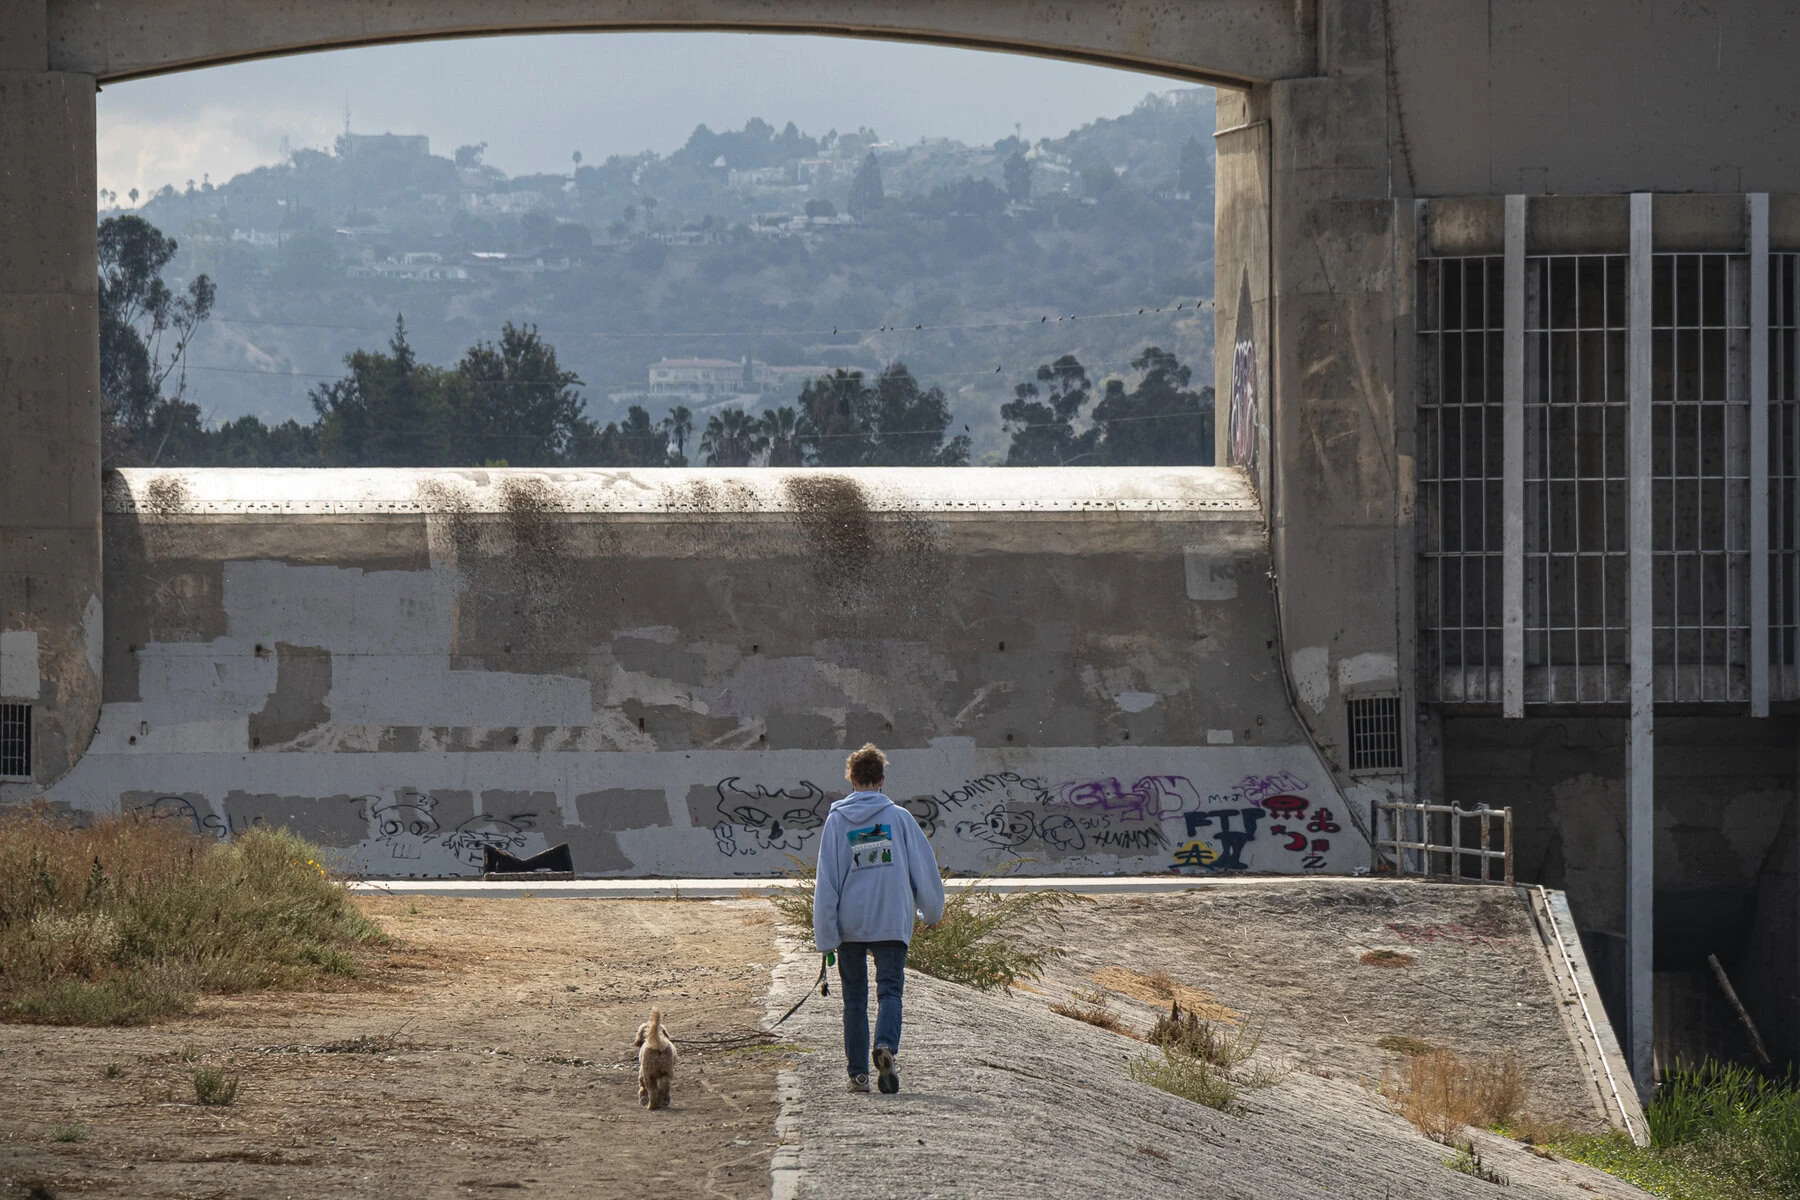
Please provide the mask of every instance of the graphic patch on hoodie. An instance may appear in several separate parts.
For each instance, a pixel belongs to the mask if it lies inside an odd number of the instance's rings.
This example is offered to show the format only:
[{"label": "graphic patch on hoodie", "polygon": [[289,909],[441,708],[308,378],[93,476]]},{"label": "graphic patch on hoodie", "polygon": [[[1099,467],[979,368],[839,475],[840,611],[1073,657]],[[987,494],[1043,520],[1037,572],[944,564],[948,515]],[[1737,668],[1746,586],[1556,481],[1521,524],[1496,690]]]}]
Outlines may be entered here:
[{"label": "graphic patch on hoodie", "polygon": [[851,865],[853,870],[892,865],[893,861],[893,840],[891,826],[883,822],[872,825],[850,830],[847,835],[851,850]]}]

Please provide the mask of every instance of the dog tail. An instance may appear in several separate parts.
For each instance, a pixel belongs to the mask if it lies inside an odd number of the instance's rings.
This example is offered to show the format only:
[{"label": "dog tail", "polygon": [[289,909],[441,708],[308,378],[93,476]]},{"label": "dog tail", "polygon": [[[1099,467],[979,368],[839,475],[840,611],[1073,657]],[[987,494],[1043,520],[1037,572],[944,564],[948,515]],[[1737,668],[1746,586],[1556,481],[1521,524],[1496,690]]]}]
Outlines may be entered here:
[{"label": "dog tail", "polygon": [[646,1040],[654,1042],[661,1031],[662,1015],[659,1008],[653,1008],[651,1013],[646,1032]]}]

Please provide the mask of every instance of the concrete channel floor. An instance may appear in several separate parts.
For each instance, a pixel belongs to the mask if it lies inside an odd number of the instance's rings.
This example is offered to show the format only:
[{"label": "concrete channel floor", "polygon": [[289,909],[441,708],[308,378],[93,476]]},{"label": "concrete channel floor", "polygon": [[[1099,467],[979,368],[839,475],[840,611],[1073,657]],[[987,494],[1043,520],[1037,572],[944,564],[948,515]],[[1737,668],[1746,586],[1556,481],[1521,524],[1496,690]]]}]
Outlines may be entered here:
[{"label": "concrete channel floor", "polygon": [[[1602,1128],[1543,972],[1522,969],[1539,950],[1517,936],[1528,920],[1510,891],[1380,881],[1241,881],[1174,895],[1113,897],[1082,908],[1062,933],[1069,955],[1035,993],[986,994],[909,972],[899,1096],[849,1094],[841,1055],[840,1000],[814,996],[782,1028],[783,1038],[806,1048],[780,1076],[782,1114],[773,1172],[775,1197],[1233,1197],[1268,1200],[1335,1195],[1363,1197],[1636,1197],[1644,1194],[1604,1174],[1483,1132],[1469,1135],[1485,1163],[1508,1180],[1505,1188],[1449,1169],[1450,1150],[1419,1135],[1380,1095],[1382,1055],[1398,1071],[1404,1056],[1375,1049],[1378,1034],[1392,1027],[1465,1052],[1512,1048],[1533,1077],[1533,1110],[1592,1129]],[[1197,984],[1247,1017],[1269,1016],[1262,1058],[1283,1074],[1275,1086],[1245,1092],[1236,1111],[1218,1112],[1129,1079],[1128,1063],[1150,1051],[1144,1043],[1054,1014],[1048,1005],[1123,960]],[[1425,987],[1403,985],[1407,972],[1348,965],[1377,928],[1419,960],[1443,959]],[[791,947],[772,979],[769,1020],[784,1011],[816,977],[818,958]],[[1127,1026],[1141,1033],[1156,1010],[1112,991],[1107,1000]],[[1319,981],[1317,1005],[1291,1002],[1309,977]],[[1144,938],[1156,932],[1174,949],[1160,956]],[[1365,1004],[1370,994],[1390,998],[1378,1011]],[[1302,931],[1301,941],[1276,936],[1281,929]]]}]

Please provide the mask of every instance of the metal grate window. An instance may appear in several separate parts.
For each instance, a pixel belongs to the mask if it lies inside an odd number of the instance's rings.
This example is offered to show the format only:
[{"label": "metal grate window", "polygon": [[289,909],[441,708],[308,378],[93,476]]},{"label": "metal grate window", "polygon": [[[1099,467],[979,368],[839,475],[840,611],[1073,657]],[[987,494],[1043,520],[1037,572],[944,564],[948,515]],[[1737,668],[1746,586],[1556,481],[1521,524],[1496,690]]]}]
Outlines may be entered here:
[{"label": "metal grate window", "polygon": [[1525,267],[1524,524],[1524,630],[1525,700],[1535,703],[1619,701],[1626,697],[1629,675],[1626,343],[1626,255],[1528,256]]},{"label": "metal grate window", "polygon": [[27,704],[5,703],[0,705],[0,777],[30,778],[32,774],[31,741],[31,706]]},{"label": "metal grate window", "polygon": [[1769,484],[1770,694],[1773,699],[1800,699],[1800,402],[1800,254],[1770,254],[1769,267],[1769,389],[1768,422]]},{"label": "metal grate window", "polygon": [[1400,713],[1400,699],[1397,695],[1348,699],[1347,703],[1350,737],[1350,771],[1397,771],[1403,768]]},{"label": "metal grate window", "polygon": [[1420,631],[1418,654],[1426,698],[1453,702],[1497,701],[1500,695],[1502,598],[1502,392],[1504,260],[1494,257],[1422,259],[1418,310],[1420,345],[1417,442]]},{"label": "metal grate window", "polygon": [[1653,616],[1657,701],[1740,701],[1749,699],[1749,521],[1748,257],[1728,254],[1656,254],[1653,263],[1652,330],[1652,480]]}]

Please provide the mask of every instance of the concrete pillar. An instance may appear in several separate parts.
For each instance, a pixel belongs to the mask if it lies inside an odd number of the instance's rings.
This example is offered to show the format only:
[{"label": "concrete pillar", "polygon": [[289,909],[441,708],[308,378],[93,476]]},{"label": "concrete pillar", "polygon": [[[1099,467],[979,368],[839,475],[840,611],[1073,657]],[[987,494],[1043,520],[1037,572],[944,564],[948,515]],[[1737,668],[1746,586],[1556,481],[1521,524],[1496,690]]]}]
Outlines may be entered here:
[{"label": "concrete pillar", "polygon": [[1626,773],[1626,908],[1628,1041],[1626,1052],[1641,1099],[1647,1103],[1653,1094],[1654,996],[1654,684],[1652,500],[1652,197],[1645,192],[1631,195],[1627,346],[1630,672],[1630,699]]},{"label": "concrete pillar", "polygon": [[101,691],[101,597],[98,322],[95,217],[95,79],[47,70],[44,0],[0,0],[0,635],[7,635],[6,700],[32,704],[33,779],[0,784],[0,798],[27,795],[64,774],[84,751],[96,723]]},{"label": "concrete pillar", "polygon": [[1503,421],[1503,637],[1502,686],[1503,716],[1522,719],[1524,710],[1525,375],[1526,250],[1527,196],[1513,193],[1505,198],[1504,284]]},{"label": "concrete pillar", "polygon": [[[1405,777],[1350,777],[1345,689],[1388,690],[1410,696],[1414,675],[1409,643],[1398,631],[1413,621],[1411,395],[1400,396],[1399,380],[1410,380],[1413,241],[1410,231],[1411,192],[1389,151],[1386,43],[1380,4],[1334,0],[1319,11],[1332,36],[1317,76],[1269,84],[1271,382],[1269,408],[1271,557],[1282,588],[1284,644],[1301,711],[1358,820],[1369,820],[1371,803],[1411,793]],[[1221,274],[1220,288],[1238,286]]]}]

